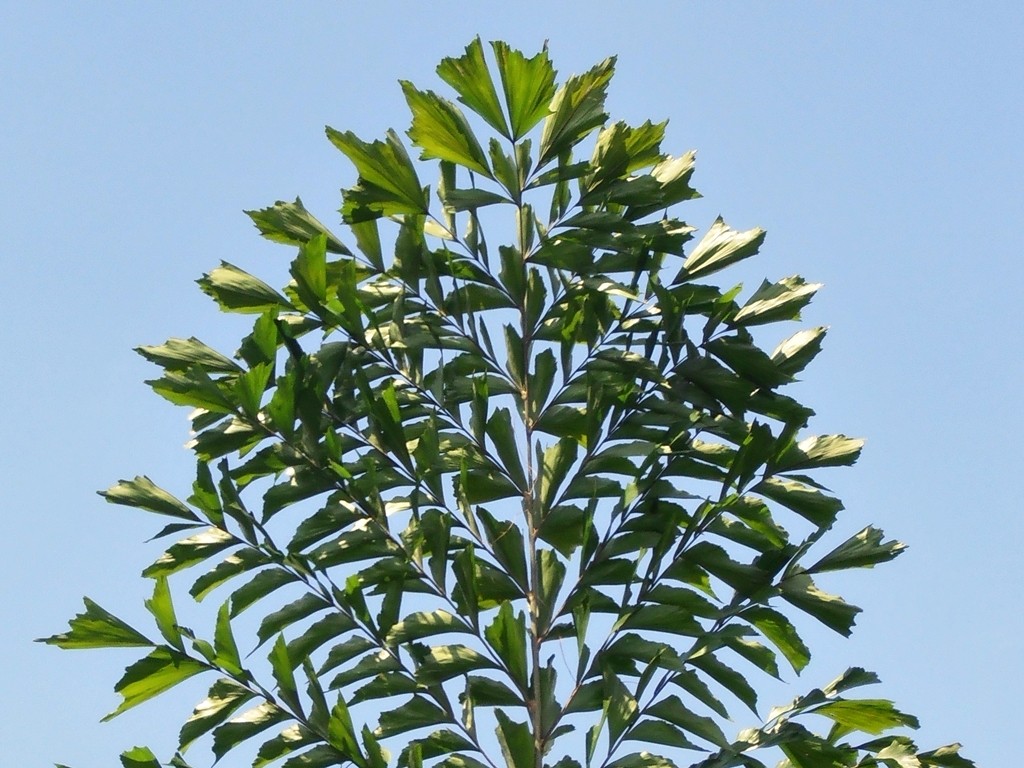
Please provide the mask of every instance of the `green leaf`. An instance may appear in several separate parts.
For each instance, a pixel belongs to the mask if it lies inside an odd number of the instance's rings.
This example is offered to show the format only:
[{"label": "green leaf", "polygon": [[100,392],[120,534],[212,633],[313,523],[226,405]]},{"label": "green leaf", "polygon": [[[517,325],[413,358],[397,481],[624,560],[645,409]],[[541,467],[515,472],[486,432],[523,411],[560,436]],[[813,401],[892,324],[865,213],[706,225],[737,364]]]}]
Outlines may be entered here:
[{"label": "green leaf", "polygon": [[538,502],[541,510],[547,510],[551,508],[555,499],[555,495],[567,476],[576,459],[579,444],[574,439],[564,438],[544,450],[541,461],[538,486]]},{"label": "green leaf", "polygon": [[491,624],[484,631],[484,636],[497,656],[503,661],[511,677],[522,690],[526,690],[528,686],[527,657],[526,645],[527,641],[525,619],[522,613],[515,615],[511,603],[503,602]]},{"label": "green leaf", "polygon": [[471,698],[476,706],[525,706],[525,702],[522,696],[514,691],[502,682],[490,677],[469,675],[466,679],[466,693],[461,696]]},{"label": "green leaf", "polygon": [[838,700],[827,703],[809,711],[828,718],[846,730],[857,730],[872,734],[879,734],[889,729],[904,726],[914,728],[920,727],[917,718],[903,713],[896,709],[891,701],[878,699],[865,699],[861,700]]},{"label": "green leaf", "polygon": [[321,737],[298,724],[293,724],[283,730],[276,736],[262,744],[257,753],[256,759],[253,763],[253,768],[261,768],[272,763],[293,752],[321,741]]},{"label": "green leaf", "polygon": [[154,617],[158,628],[165,639],[172,645],[180,651],[184,651],[181,632],[178,627],[168,583],[166,577],[160,576],[155,581],[153,597],[145,601],[145,606]]},{"label": "green leaf", "polygon": [[118,708],[102,719],[107,721],[169,689],[189,678],[206,670],[207,666],[178,652],[166,647],[158,647],[147,656],[128,667],[122,677],[115,686],[115,691],[122,696],[122,701]]},{"label": "green leaf", "polygon": [[860,686],[876,684],[880,682],[879,678],[875,673],[867,671],[859,667],[851,667],[838,677],[822,689],[826,696],[832,696]]},{"label": "green leaf", "polygon": [[498,204],[511,203],[508,198],[500,194],[482,189],[471,188],[467,189],[447,189],[443,195],[443,203],[454,212],[469,210],[474,211],[482,207]]},{"label": "green leaf", "polygon": [[408,81],[402,81],[401,85],[413,117],[412,126],[408,132],[413,144],[422,149],[421,159],[439,159],[455,163],[491,178],[486,153],[478,142],[462,112],[451,102],[430,91],[420,91]]},{"label": "green leaf", "polygon": [[441,708],[419,695],[415,695],[409,701],[395,709],[381,713],[378,727],[374,734],[377,738],[385,738],[409,731],[441,724],[447,724],[449,720],[448,716]]},{"label": "green leaf", "polygon": [[571,76],[552,97],[549,114],[544,123],[539,149],[537,168],[541,167],[575,145],[607,119],[604,104],[608,84],[614,72],[615,58],[609,57],[584,74]]},{"label": "green leaf", "polygon": [[288,654],[293,664],[297,665],[327,643],[345,633],[356,629],[358,625],[352,618],[340,612],[331,612],[315,622],[287,644]]},{"label": "green leaf", "polygon": [[757,693],[743,675],[717,659],[711,653],[704,653],[689,659],[688,663],[703,672],[721,685],[749,708],[757,716]]},{"label": "green leaf", "polygon": [[918,756],[926,768],[934,767],[939,768],[977,768],[975,763],[959,755],[960,743],[953,743],[928,752],[922,752]]},{"label": "green leaf", "polygon": [[538,616],[541,627],[547,627],[556,606],[556,601],[562,586],[566,570],[565,564],[561,561],[553,550],[545,549],[539,549],[537,553],[538,583]]},{"label": "green leaf", "polygon": [[331,745],[321,744],[291,758],[282,764],[281,768],[332,768],[343,763],[347,756],[340,752]]},{"label": "green leaf", "polygon": [[523,53],[512,48],[503,42],[493,42],[493,47],[502,84],[512,130],[511,140],[517,141],[548,115],[550,103],[555,94],[555,73],[545,49],[529,59]]},{"label": "green leaf", "polygon": [[803,370],[817,355],[821,349],[822,342],[827,331],[826,327],[820,326],[814,328],[802,330],[780,343],[772,353],[771,358],[782,371],[792,376]]},{"label": "green leaf", "polygon": [[492,661],[474,649],[464,645],[453,644],[430,647],[426,654],[419,658],[419,668],[416,675],[417,680],[425,685],[431,686],[476,670],[497,667]]},{"label": "green leaf", "polygon": [[201,520],[189,507],[169,493],[155,485],[148,477],[138,476],[131,480],[121,480],[115,485],[99,494],[109,502],[121,505],[139,508],[160,514],[191,521]]},{"label": "green leaf", "polygon": [[182,727],[179,734],[178,751],[184,751],[194,741],[222,723],[244,704],[255,697],[254,693],[241,684],[229,678],[220,678],[211,686],[207,697],[197,704],[190,717]]},{"label": "green leaf", "polygon": [[217,664],[226,671],[235,674],[243,674],[244,670],[230,623],[229,603],[225,602],[218,611],[215,628],[214,646],[217,657]]},{"label": "green leaf", "polygon": [[214,299],[222,309],[229,312],[252,313],[260,314],[270,310],[293,310],[294,308],[287,299],[262,281],[228,262],[221,262],[220,266],[212,270],[197,282],[203,291]]},{"label": "green leaf", "polygon": [[738,325],[751,326],[787,320],[799,320],[800,310],[808,304],[821,286],[821,283],[806,283],[801,276],[791,276],[774,283],[764,282],[739,310],[731,321]]},{"label": "green leaf", "polygon": [[603,683],[603,694],[608,725],[609,748],[613,747],[619,738],[627,729],[639,712],[639,705],[635,698],[618,677],[606,671]]},{"label": "green leaf", "polygon": [[775,462],[775,472],[789,472],[814,468],[848,466],[857,461],[865,441],[839,434],[809,437],[789,447]]},{"label": "green leaf", "polygon": [[684,262],[682,269],[672,282],[676,284],[708,275],[756,254],[765,237],[764,230],[757,228],[741,232],[732,229],[719,217]]},{"label": "green leaf", "polygon": [[892,560],[906,549],[906,545],[895,540],[883,541],[884,533],[879,529],[868,526],[844,542],[807,569],[807,573],[818,573],[856,568],[870,568],[877,564]]},{"label": "green leaf", "polygon": [[212,750],[215,757],[219,760],[229,751],[249,739],[267,729],[288,719],[287,714],[273,703],[264,702],[248,710],[217,727],[213,732],[213,745]]},{"label": "green leaf", "polygon": [[330,650],[326,659],[319,669],[318,674],[320,675],[345,663],[351,659],[377,646],[376,644],[363,637],[357,635],[333,646]]},{"label": "green leaf", "polygon": [[520,489],[524,489],[528,486],[517,446],[517,440],[512,425],[511,414],[508,408],[497,408],[486,423],[486,433],[494,445],[502,464],[502,468],[512,481]]},{"label": "green leaf", "polygon": [[326,236],[319,235],[299,246],[299,252],[290,269],[290,273],[295,280],[295,291],[303,304],[315,313],[322,316],[322,308],[327,302]]},{"label": "green leaf", "polygon": [[120,756],[120,762],[124,768],[161,768],[161,765],[151,750],[145,747],[138,747],[138,746],[124,752]]},{"label": "green leaf", "polygon": [[407,616],[401,621],[393,625],[389,631],[386,642],[390,645],[397,645],[435,635],[449,633],[466,633],[471,632],[470,627],[459,617],[444,610],[439,610],[417,612]]},{"label": "green leaf", "polygon": [[351,132],[340,132],[327,127],[328,139],[354,163],[359,176],[357,187],[344,191],[345,203],[342,210],[346,223],[357,223],[393,214],[425,214],[429,210],[427,198],[420,184],[413,164],[399,138],[392,130],[387,133],[387,142],[375,141],[369,144],[362,141]]},{"label": "green leaf", "polygon": [[158,346],[137,346],[136,351],[146,359],[168,370],[185,371],[196,365],[208,371],[232,374],[241,370],[239,365],[194,337],[186,339],[173,338]]},{"label": "green leaf", "polygon": [[846,636],[851,634],[855,616],[861,609],[846,603],[841,598],[819,590],[807,574],[801,573],[789,577],[781,582],[782,596],[790,603],[804,611],[835,631]]},{"label": "green leaf", "polygon": [[646,714],[659,718],[675,725],[719,747],[727,747],[730,743],[714,720],[695,714],[685,706],[678,696],[672,695],[646,708]]},{"label": "green leaf", "polygon": [[363,657],[353,666],[347,668],[334,677],[328,686],[332,691],[371,676],[380,675],[399,670],[401,667],[392,654],[386,651],[382,650]]},{"label": "green leaf", "polygon": [[212,569],[198,578],[188,592],[199,602],[212,591],[233,577],[269,563],[269,557],[259,549],[243,548],[232,553]]},{"label": "green leaf", "polygon": [[273,675],[280,699],[295,711],[301,712],[302,708],[298,696],[298,692],[294,675],[294,670],[297,664],[292,662],[288,651],[287,644],[283,635],[279,635],[268,657],[271,664]]},{"label": "green leaf", "polygon": [[[235,617],[255,602],[281,587],[295,581],[297,577],[286,569],[274,567],[257,573],[250,581],[233,592],[231,598],[231,616]],[[316,597],[312,595],[308,597]]]},{"label": "green leaf", "polygon": [[37,640],[39,642],[57,646],[63,649],[110,648],[121,647],[147,647],[155,644],[136,630],[88,598],[84,598],[85,612],[77,615],[69,621],[70,628],[68,632]]},{"label": "green leaf", "polygon": [[499,520],[484,508],[480,507],[476,511],[495,557],[508,574],[525,592],[528,588],[529,579],[525,555],[526,551],[522,531],[514,522]]},{"label": "green leaf", "polygon": [[267,390],[267,386],[273,371],[273,366],[268,363],[261,363],[254,366],[249,370],[242,373],[236,378],[234,390],[237,398],[245,413],[256,419],[261,407],[263,394]]},{"label": "green leaf", "polygon": [[349,249],[340,241],[318,220],[303,206],[301,199],[297,198],[293,203],[278,201],[271,207],[258,210],[245,211],[262,235],[270,241],[296,246],[303,245],[319,235],[325,236],[327,248],[330,252],[345,255],[351,255]]},{"label": "green leaf", "polygon": [[739,375],[760,386],[774,388],[790,382],[791,378],[767,354],[754,344],[747,343],[730,336],[721,336],[706,344],[706,348]]},{"label": "green leaf", "polygon": [[335,705],[332,709],[328,725],[328,735],[331,745],[358,765],[361,761],[361,755],[352,719],[343,698],[339,696]]},{"label": "green leaf", "polygon": [[219,528],[211,528],[182,540],[173,545],[150,566],[143,571],[143,576],[153,578],[170,575],[209,558],[226,549],[239,543],[230,533]]},{"label": "green leaf", "polygon": [[496,709],[494,714],[497,721],[496,734],[507,768],[533,768],[535,752],[533,736],[527,724],[514,721],[501,709]]},{"label": "green leaf", "polygon": [[759,606],[753,606],[744,610],[741,615],[762,633],[783,655],[790,663],[796,673],[802,671],[810,660],[810,651],[798,634],[795,627],[785,616],[770,608]]},{"label": "green leaf", "polygon": [[829,528],[843,507],[840,501],[810,486],[792,479],[776,477],[767,477],[751,488],[752,491],[785,506],[821,528]]},{"label": "green leaf", "polygon": [[464,55],[458,58],[449,57],[442,60],[437,69],[437,74],[459,94],[459,100],[479,115],[489,124],[506,137],[510,136],[493,81],[488,70],[480,38],[476,37],[466,48]]},{"label": "green leaf", "polygon": [[639,753],[631,753],[615,760],[607,764],[606,768],[677,768],[676,764],[668,758],[660,755],[656,755],[649,752],[644,751]]},{"label": "green leaf", "polygon": [[643,720],[630,730],[625,738],[626,741],[638,741],[665,745],[680,748],[697,750],[701,748],[685,737],[680,728],[664,721],[658,720]]}]

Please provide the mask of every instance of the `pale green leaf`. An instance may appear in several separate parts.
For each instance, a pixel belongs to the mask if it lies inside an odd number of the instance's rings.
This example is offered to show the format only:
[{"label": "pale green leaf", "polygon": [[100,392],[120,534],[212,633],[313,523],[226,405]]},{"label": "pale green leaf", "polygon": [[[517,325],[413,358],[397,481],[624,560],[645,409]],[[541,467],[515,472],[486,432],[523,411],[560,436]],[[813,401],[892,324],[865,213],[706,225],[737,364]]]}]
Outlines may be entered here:
[{"label": "pale green leaf", "polygon": [[477,140],[468,122],[462,113],[454,104],[430,91],[421,91],[405,80],[401,84],[413,117],[412,126],[408,132],[413,144],[422,149],[421,159],[439,159],[458,164],[487,177],[491,176],[486,153]]},{"label": "pale green leaf", "polygon": [[121,695],[123,701],[115,710],[102,719],[109,720],[130,709],[175,686],[193,676],[207,670],[207,666],[169,648],[159,647],[144,658],[129,666],[122,677],[115,686],[115,691]]}]

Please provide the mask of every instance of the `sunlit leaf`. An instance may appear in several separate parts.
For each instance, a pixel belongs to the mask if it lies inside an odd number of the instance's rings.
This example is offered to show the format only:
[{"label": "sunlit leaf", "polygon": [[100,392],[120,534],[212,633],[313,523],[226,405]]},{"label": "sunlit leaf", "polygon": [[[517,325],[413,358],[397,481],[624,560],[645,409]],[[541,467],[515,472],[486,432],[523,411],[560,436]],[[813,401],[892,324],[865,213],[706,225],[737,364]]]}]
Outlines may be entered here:
[{"label": "sunlit leaf", "polygon": [[483,118],[490,125],[505,136],[510,136],[495,87],[488,70],[481,41],[478,36],[467,46],[463,56],[444,58],[437,68],[437,73],[444,81],[454,88],[459,95],[459,100]]},{"label": "sunlit leaf", "polygon": [[109,720],[175,686],[187,679],[206,670],[206,665],[166,647],[158,647],[144,658],[129,666],[122,677],[115,686],[115,691],[121,695],[122,701],[118,708],[106,716],[103,720]]}]

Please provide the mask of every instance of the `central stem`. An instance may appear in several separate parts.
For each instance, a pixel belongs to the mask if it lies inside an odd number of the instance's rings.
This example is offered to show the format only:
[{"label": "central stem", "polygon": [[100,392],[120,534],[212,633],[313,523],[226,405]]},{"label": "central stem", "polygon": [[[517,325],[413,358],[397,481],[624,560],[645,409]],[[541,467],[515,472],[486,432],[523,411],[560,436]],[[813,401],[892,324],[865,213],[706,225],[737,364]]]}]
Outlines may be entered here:
[{"label": "central stem", "polygon": [[543,768],[543,757],[545,750],[542,716],[542,677],[540,673],[541,641],[546,629],[542,625],[542,583],[537,543],[540,512],[537,508],[538,498],[536,457],[533,448],[534,420],[536,415],[532,411],[530,390],[533,332],[527,310],[529,287],[529,270],[527,262],[529,243],[527,207],[520,202],[518,206],[518,247],[520,258],[521,299],[518,303],[522,344],[522,355],[519,368],[522,373],[520,413],[524,427],[527,482],[523,495],[523,511],[527,532],[529,583],[527,602],[531,663],[531,691],[527,702],[534,747],[534,768]]}]

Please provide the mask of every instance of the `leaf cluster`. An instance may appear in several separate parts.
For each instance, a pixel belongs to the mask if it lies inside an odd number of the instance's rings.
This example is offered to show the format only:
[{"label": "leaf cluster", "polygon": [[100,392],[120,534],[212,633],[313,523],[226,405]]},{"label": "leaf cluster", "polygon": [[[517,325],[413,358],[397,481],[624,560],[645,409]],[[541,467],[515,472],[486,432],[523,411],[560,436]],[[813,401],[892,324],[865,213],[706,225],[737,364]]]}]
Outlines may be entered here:
[{"label": "leaf cluster", "polygon": [[[780,661],[800,673],[812,655],[797,629],[802,616],[849,635],[858,609],[818,586],[820,575],[887,562],[904,548],[872,526],[838,544],[822,542],[843,507],[816,478],[821,468],[851,465],[862,442],[842,435],[805,435],[812,410],[783,392],[818,354],[826,328],[800,329],[770,349],[761,340],[777,324],[795,321],[819,287],[797,276],[764,283],[750,294],[708,280],[760,250],[763,230],[737,231],[718,218],[694,244],[694,229],[669,210],[699,195],[691,186],[695,154],[663,154],[664,124],[611,122],[604,107],[614,59],[560,82],[545,50],[529,57],[501,42],[492,45],[493,64],[478,39],[436,70],[456,100],[401,83],[413,118],[407,136],[422,160],[438,161],[439,181],[431,188],[397,132],[371,142],[328,128],[328,138],[356,167],[358,182],[341,193],[346,243],[296,200],[249,213],[262,236],[295,249],[288,285],[278,291],[234,264],[221,263],[198,282],[225,312],[252,315],[252,329],[231,357],[189,337],[138,350],[162,370],[150,387],[173,404],[191,407],[197,470],[190,494],[183,501],[142,476],[105,491],[107,500],[171,518],[158,535],[177,539],[142,575],[153,580],[154,635],[143,634],[90,600],[66,632],[45,641],[64,648],[139,647],[146,652],[114,687],[123,699],[111,718],[199,674],[216,678],[182,728],[172,765],[184,768],[188,746],[206,738],[217,760],[250,743],[254,765],[444,768],[628,768],[762,766],[757,750],[775,746],[792,766],[969,766],[954,746],[922,753],[899,729],[918,724],[887,701],[849,695],[875,677],[858,668],[766,715],[760,726],[728,736],[723,726],[741,710],[759,717],[758,676],[780,677]],[[169,584],[187,577],[193,600],[222,599],[209,640],[179,622]],[[266,663],[236,640],[234,626],[244,612],[258,613],[255,642]],[[134,748],[122,756],[124,766],[155,768],[161,764],[148,749]],[[487,238],[505,213],[509,240],[496,246]]]}]

